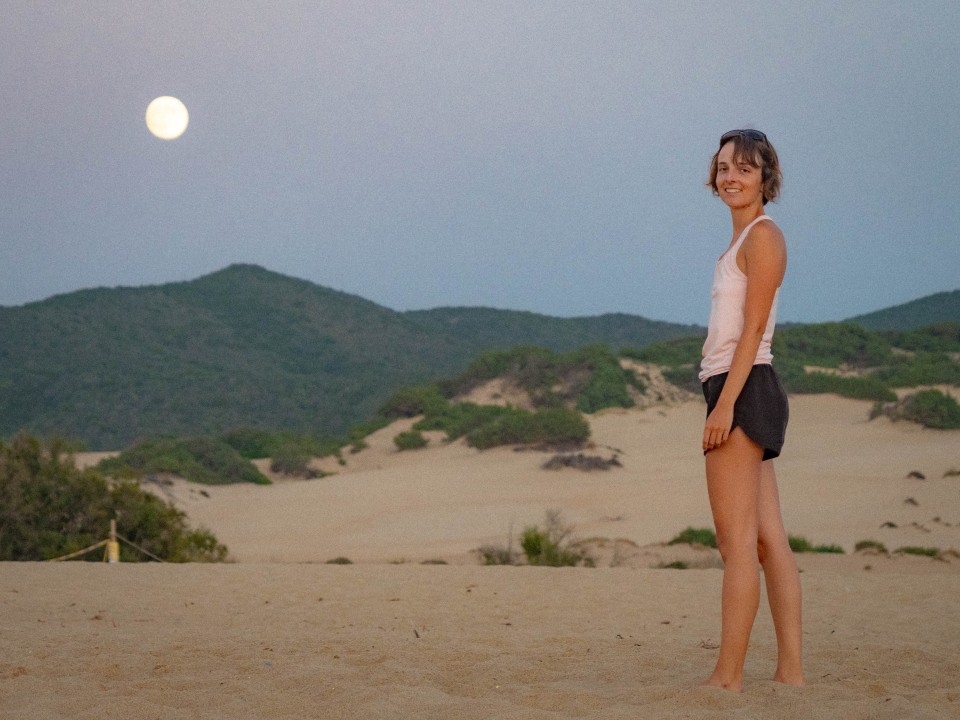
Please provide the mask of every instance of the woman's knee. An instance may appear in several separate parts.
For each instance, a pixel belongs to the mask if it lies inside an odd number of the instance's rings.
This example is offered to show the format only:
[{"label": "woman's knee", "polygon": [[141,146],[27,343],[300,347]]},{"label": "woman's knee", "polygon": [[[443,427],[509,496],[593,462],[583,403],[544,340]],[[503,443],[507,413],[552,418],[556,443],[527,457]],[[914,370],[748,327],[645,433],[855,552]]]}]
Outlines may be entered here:
[{"label": "woman's knee", "polygon": [[733,560],[742,559],[756,560],[758,556],[758,539],[756,533],[743,532],[733,533],[721,533],[717,533],[717,547],[724,562],[728,563]]}]

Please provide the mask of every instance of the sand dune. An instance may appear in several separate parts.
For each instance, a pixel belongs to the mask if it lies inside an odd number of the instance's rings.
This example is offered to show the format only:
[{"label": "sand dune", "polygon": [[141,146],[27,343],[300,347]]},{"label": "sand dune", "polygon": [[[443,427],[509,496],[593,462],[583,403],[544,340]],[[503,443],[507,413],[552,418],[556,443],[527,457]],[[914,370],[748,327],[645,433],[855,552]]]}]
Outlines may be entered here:
[{"label": "sand dune", "polygon": [[[802,691],[771,683],[776,647],[769,616],[761,610],[748,659],[745,694],[738,696],[696,686],[711,670],[719,627],[720,572],[714,551],[661,545],[682,528],[710,525],[698,440],[704,407],[697,401],[592,417],[595,455],[619,457],[622,467],[603,472],[540,469],[550,453],[499,449],[481,452],[434,436],[425,450],[397,453],[391,439],[411,421],[380,431],[362,453],[320,463],[338,474],[311,481],[278,478],[273,486],[198,487],[181,481],[155,487],[229,545],[235,564],[207,566],[6,563],[0,566],[0,719],[47,718],[579,718],[960,718],[960,613],[960,558],[946,551],[941,559],[851,552],[858,540],[875,539],[892,549],[905,545],[960,549],[960,476],[944,474],[960,468],[960,431],[938,432],[883,419],[867,422],[869,404],[826,396],[793,398],[788,444],[777,468],[789,532],[846,548],[846,556],[802,554],[808,687]],[[547,508],[559,509],[581,539],[591,538],[601,568],[479,567],[473,550],[541,521]],[[702,570],[650,569],[677,556]],[[350,557],[354,566],[324,565],[336,556]],[[418,563],[444,559],[445,566]]]}]

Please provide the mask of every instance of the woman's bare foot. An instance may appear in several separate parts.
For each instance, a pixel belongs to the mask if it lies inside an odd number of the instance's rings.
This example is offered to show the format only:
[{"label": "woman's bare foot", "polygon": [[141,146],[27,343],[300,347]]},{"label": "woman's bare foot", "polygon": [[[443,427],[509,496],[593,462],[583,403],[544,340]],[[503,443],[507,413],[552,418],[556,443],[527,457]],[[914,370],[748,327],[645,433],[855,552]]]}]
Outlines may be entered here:
[{"label": "woman's bare foot", "polygon": [[805,687],[804,677],[802,673],[782,673],[778,670],[773,677],[773,681],[799,688]]},{"label": "woman's bare foot", "polygon": [[743,688],[742,679],[738,681],[724,681],[712,675],[708,680],[704,682],[701,686],[706,687],[712,687],[736,693],[742,693]]}]

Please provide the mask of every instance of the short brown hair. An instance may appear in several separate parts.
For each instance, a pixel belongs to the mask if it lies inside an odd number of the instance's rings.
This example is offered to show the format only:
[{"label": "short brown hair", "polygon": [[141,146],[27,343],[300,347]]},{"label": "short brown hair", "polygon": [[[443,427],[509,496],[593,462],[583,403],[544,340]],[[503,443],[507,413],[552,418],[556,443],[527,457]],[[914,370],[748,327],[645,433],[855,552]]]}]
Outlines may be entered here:
[{"label": "short brown hair", "polygon": [[776,150],[765,136],[761,139],[757,139],[750,135],[741,133],[724,142],[713,156],[711,160],[709,178],[706,184],[715,196],[720,196],[716,183],[719,150],[729,142],[734,142],[734,162],[739,163],[745,162],[761,169],[763,204],[776,200],[779,196],[782,182],[782,175]]}]

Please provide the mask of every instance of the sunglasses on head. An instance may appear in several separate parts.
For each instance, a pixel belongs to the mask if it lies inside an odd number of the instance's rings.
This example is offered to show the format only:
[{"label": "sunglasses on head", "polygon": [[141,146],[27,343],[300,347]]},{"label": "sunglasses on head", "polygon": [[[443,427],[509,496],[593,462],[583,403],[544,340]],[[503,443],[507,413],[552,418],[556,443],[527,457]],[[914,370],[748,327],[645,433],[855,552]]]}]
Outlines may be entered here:
[{"label": "sunglasses on head", "polygon": [[744,137],[756,141],[762,141],[767,142],[767,137],[763,132],[753,129],[738,129],[726,132],[721,136],[720,143],[721,145],[728,141],[737,137]]}]

